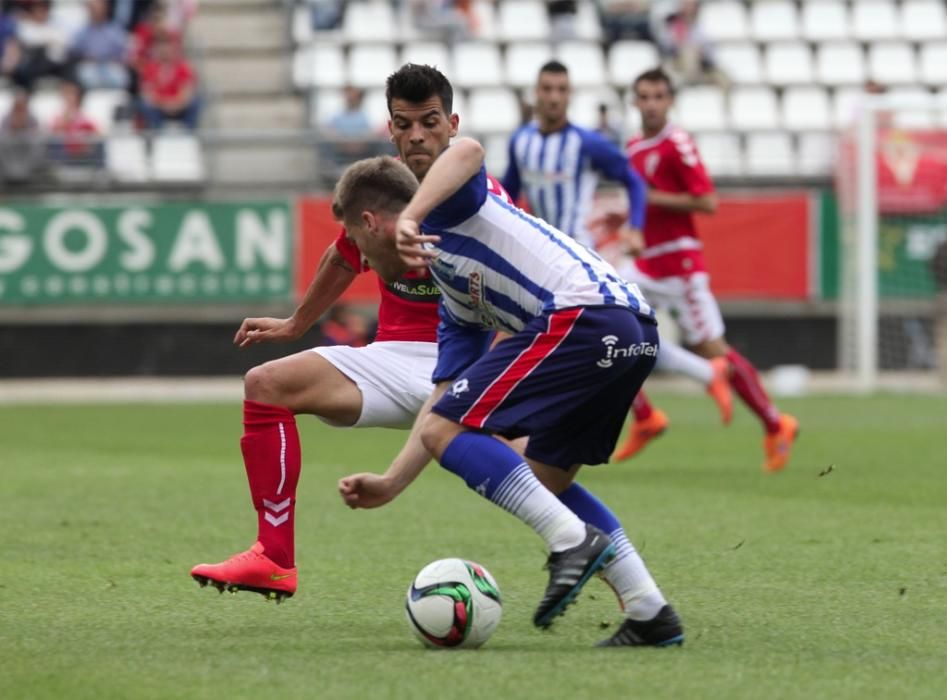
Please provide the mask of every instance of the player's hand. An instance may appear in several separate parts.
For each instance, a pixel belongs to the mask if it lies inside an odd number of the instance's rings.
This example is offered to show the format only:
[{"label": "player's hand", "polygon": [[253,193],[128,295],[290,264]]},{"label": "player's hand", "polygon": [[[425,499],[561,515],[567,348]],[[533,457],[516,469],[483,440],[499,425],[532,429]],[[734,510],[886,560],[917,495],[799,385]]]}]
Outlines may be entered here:
[{"label": "player's hand", "polygon": [[644,237],[640,229],[634,228],[626,225],[620,228],[618,235],[623,248],[623,252],[634,257],[638,256],[644,251],[645,247]]},{"label": "player's hand", "polygon": [[242,349],[261,342],[289,342],[299,339],[304,334],[306,329],[299,328],[293,317],[282,319],[264,317],[266,318],[245,318],[235,335],[233,343]]},{"label": "player's hand", "polygon": [[396,248],[403,262],[409,267],[415,269],[428,267],[432,259],[437,256],[437,251],[430,246],[439,242],[441,237],[421,234],[419,222],[410,217],[403,215],[398,219],[396,226]]},{"label": "player's hand", "polygon": [[385,476],[372,473],[360,473],[339,479],[338,488],[341,497],[347,506],[353,509],[362,508],[374,508],[382,506],[394,499],[398,492],[393,483]]}]

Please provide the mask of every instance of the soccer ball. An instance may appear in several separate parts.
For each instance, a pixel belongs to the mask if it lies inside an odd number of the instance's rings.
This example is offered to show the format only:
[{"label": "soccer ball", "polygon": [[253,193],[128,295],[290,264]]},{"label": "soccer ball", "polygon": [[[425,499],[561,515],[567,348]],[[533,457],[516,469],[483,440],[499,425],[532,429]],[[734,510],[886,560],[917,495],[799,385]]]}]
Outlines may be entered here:
[{"label": "soccer ball", "polygon": [[436,560],[424,567],[418,574],[407,591],[405,607],[407,620],[412,631],[426,646],[437,648],[477,648],[492,635],[500,621],[502,611],[500,592],[492,575],[483,567],[475,562],[454,558]]}]

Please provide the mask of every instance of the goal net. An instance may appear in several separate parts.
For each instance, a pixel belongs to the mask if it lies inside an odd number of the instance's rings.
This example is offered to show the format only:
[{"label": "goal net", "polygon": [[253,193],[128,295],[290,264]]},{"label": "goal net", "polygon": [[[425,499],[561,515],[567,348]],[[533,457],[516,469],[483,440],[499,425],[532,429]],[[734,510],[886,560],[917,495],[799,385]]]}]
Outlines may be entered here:
[{"label": "goal net", "polygon": [[947,102],[923,93],[908,96],[867,95],[859,105],[851,128],[841,138],[836,173],[840,217],[839,340],[839,366],[855,378],[860,389],[870,392],[883,385],[907,388],[912,383],[928,386],[941,382],[947,387],[947,154]]}]

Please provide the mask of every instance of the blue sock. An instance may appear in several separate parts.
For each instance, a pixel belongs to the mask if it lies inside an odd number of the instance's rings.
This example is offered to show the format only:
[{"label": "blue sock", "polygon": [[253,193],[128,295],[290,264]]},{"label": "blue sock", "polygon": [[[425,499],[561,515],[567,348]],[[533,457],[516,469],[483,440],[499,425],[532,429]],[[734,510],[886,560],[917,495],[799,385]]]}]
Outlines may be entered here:
[{"label": "blue sock", "polygon": [[558,495],[560,500],[583,521],[596,527],[609,535],[622,527],[614,513],[603,503],[579,484],[574,482],[564,491]]}]

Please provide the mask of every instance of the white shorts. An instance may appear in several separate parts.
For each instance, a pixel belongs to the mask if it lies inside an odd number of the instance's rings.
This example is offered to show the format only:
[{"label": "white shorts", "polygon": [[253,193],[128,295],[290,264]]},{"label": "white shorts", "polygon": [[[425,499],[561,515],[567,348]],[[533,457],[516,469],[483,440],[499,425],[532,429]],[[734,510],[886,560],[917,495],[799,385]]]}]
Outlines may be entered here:
[{"label": "white shorts", "polygon": [[353,427],[380,427],[403,428],[410,427],[424,403],[434,390],[431,379],[437,359],[437,344],[429,342],[386,341],[373,343],[359,348],[344,346],[326,346],[312,348],[357,385],[362,395],[362,410],[359,418]]},{"label": "white shorts", "polygon": [[681,330],[683,344],[693,346],[703,342],[723,337],[725,328],[721,312],[710,288],[710,277],[705,271],[685,276],[674,276],[662,278],[653,278],[641,271],[634,261],[627,258],[617,265],[617,270],[623,278],[638,285],[648,302],[653,306],[670,312],[677,322]]}]

